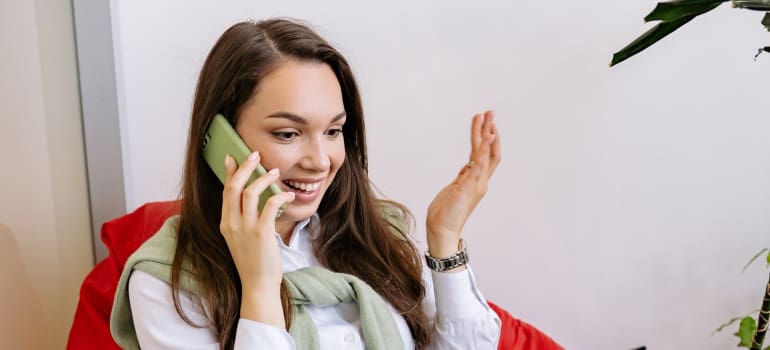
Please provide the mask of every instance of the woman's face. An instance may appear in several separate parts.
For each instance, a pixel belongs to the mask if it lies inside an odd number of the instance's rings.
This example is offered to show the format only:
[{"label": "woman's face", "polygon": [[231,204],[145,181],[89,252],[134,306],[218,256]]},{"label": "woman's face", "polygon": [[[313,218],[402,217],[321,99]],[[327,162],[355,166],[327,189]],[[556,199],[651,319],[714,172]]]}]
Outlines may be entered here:
[{"label": "woman's face", "polygon": [[275,168],[280,169],[280,179],[277,183],[281,190],[295,192],[295,200],[286,207],[280,221],[299,221],[313,215],[317,210],[321,200],[345,159],[345,150],[342,127],[346,119],[341,89],[335,74],[327,64],[290,60],[281,64],[278,68],[262,79],[254,94],[243,107],[236,129],[250,149],[259,151],[262,165],[268,170]]}]

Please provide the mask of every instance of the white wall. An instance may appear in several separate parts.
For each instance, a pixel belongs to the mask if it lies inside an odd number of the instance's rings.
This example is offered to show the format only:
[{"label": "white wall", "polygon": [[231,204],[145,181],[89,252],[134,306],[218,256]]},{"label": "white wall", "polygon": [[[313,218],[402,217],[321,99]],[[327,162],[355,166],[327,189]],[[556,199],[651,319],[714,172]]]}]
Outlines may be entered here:
[{"label": "white wall", "polygon": [[69,2],[50,0],[3,0],[0,5],[0,104],[4,108],[0,122],[0,159],[3,165],[0,171],[0,349],[57,349],[64,348],[76,305],[80,283],[93,264],[79,99],[71,6]]},{"label": "white wall", "polygon": [[133,1],[115,1],[114,18],[124,160],[128,209],[148,201],[174,198],[177,193],[188,118],[196,78],[206,53],[223,30],[238,20],[284,15],[309,20],[347,55],[359,79],[367,114],[372,179],[385,194],[411,207],[421,224],[431,198],[468,158],[467,135],[471,114],[490,107],[497,111],[504,156],[488,195],[466,227],[473,266],[487,296],[521,318],[535,324],[570,349],[625,349],[645,345],[652,349],[724,349],[737,343],[728,332],[711,336],[712,330],[729,318],[759,307],[768,271],[757,265],[740,275],[741,266],[760,248],[767,246],[770,229],[770,147],[767,84],[770,55],[751,60],[757,48],[769,42],[759,14],[722,7],[686,26],[639,56],[612,69],[607,67],[611,54],[648,29],[640,19],[655,6],[653,0],[572,2],[447,1],[330,2],[230,1]]}]

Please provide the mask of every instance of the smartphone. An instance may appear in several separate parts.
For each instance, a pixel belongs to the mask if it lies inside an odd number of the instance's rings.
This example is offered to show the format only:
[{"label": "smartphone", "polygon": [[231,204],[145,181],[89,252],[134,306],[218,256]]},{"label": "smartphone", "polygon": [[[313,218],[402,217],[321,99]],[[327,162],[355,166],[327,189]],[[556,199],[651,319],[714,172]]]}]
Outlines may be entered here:
[{"label": "smartphone", "polygon": [[[208,164],[221,182],[224,184],[226,177],[226,169],[224,164],[225,156],[229,154],[236,162],[240,166],[252,152],[241,138],[236,131],[222,114],[216,114],[208,128],[203,141],[203,155]],[[266,201],[272,196],[281,192],[278,186],[273,182],[261,193],[258,205],[258,210],[262,211]],[[260,176],[266,174],[266,170],[260,162],[254,172],[247,181],[245,186],[247,186]],[[284,204],[279,210],[276,219],[281,215],[286,205]]]}]

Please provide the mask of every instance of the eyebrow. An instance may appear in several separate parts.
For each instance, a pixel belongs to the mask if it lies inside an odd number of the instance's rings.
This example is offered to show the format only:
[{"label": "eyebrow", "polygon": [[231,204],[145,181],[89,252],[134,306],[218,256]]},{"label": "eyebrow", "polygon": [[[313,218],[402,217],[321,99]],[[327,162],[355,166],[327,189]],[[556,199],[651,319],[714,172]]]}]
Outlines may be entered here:
[{"label": "eyebrow", "polygon": [[[269,115],[265,118],[279,118],[286,119],[299,124],[306,125],[308,124],[308,120],[298,115],[286,112],[277,112]],[[345,117],[346,117],[346,112],[342,112],[334,117],[330,122],[330,124],[335,122]]]}]

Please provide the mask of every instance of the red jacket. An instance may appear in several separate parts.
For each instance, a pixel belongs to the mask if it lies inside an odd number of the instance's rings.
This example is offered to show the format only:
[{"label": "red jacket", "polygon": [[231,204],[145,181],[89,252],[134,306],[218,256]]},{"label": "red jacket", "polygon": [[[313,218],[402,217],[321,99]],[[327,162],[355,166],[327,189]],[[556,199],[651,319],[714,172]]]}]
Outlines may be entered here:
[{"label": "red jacket", "polygon": [[[109,252],[109,256],[97,264],[82,283],[79,301],[68,340],[67,349],[120,349],[113,340],[109,328],[110,314],[117,284],[127,258],[147,239],[156,232],[167,218],[179,212],[180,201],[148,203],[128,214],[105,223],[101,229],[101,237]],[[531,325],[514,318],[506,311],[492,303],[488,303],[502,320],[502,330],[498,349],[521,350],[564,350],[557,343]]]}]

